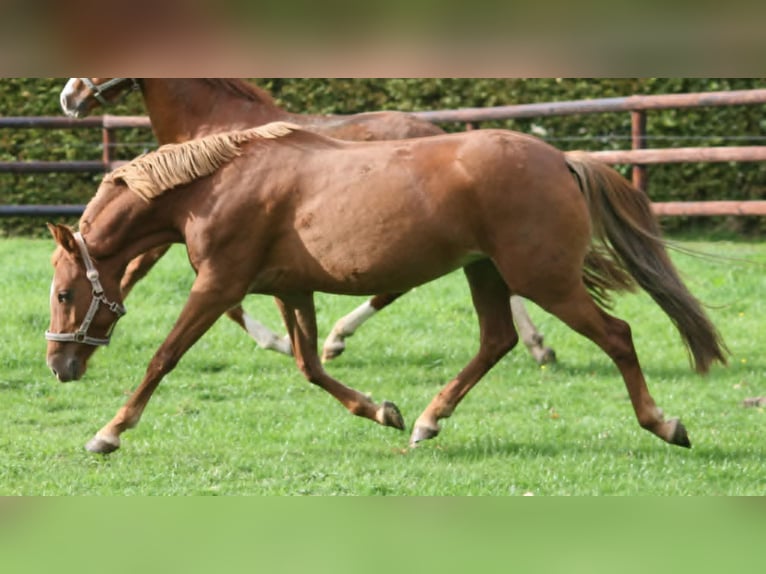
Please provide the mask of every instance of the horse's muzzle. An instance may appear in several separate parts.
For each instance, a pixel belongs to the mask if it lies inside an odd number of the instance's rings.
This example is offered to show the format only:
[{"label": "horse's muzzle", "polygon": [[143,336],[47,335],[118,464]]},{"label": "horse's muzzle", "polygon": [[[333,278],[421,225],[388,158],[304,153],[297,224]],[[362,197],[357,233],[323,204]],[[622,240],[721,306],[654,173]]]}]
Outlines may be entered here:
[{"label": "horse's muzzle", "polygon": [[48,366],[59,381],[63,383],[78,380],[83,376],[85,370],[82,362],[77,357],[64,357],[60,356],[49,357],[47,361]]},{"label": "horse's muzzle", "polygon": [[65,115],[72,118],[80,118],[85,115],[86,101],[84,99],[76,102],[69,96],[62,94],[60,98],[60,106]]}]

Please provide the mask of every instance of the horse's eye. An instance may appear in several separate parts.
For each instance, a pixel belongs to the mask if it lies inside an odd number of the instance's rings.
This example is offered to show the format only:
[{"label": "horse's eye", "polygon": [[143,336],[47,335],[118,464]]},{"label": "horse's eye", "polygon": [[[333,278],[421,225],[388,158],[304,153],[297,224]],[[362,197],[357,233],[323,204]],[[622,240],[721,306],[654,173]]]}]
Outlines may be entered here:
[{"label": "horse's eye", "polygon": [[71,301],[71,292],[65,290],[63,291],[58,292],[57,296],[59,303],[66,303]]}]

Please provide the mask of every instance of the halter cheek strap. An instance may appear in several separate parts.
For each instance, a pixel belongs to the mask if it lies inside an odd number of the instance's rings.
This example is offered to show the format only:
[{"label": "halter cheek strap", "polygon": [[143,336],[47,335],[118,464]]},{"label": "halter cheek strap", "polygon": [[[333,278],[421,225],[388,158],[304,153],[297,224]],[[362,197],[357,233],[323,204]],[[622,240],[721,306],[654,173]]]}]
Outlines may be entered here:
[{"label": "halter cheek strap", "polygon": [[86,315],[77,331],[73,333],[54,333],[46,331],[45,336],[47,340],[58,342],[74,342],[97,346],[105,346],[109,344],[110,334],[105,338],[90,337],[87,332],[94,317],[102,303],[117,316],[117,320],[126,313],[125,307],[119,303],[109,301],[104,294],[104,290],[99,280],[99,274],[92,262],[81,234],[77,231],[74,236],[79,248],[86,270],[86,274],[92,286],[92,299]]},{"label": "halter cheek strap", "polygon": [[95,84],[90,78],[80,78],[83,82],[92,92],[92,96],[103,105],[106,106],[110,103],[106,99],[103,94],[110,89],[117,86],[122,83],[128,81],[132,81],[132,89],[137,90],[139,89],[139,85],[135,78],[113,78],[101,84]]}]

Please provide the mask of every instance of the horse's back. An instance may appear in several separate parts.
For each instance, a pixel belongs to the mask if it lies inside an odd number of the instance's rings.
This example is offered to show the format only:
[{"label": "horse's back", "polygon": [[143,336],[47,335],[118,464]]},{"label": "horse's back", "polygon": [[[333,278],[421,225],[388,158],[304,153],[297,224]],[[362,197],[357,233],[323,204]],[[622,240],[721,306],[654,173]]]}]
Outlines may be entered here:
[{"label": "horse's back", "polygon": [[459,145],[453,160],[455,166],[466,173],[477,193],[476,200],[506,204],[516,210],[526,207],[533,210],[530,215],[537,214],[542,218],[542,211],[549,211],[554,205],[562,208],[564,203],[573,202],[584,208],[583,199],[567,166],[564,153],[536,137],[521,133],[505,130],[478,130],[452,136]]},{"label": "horse's back", "polygon": [[399,140],[443,134],[444,130],[431,123],[404,112],[394,111],[380,111],[361,113],[352,115],[322,116],[296,116],[292,118],[307,129],[326,136],[338,139],[352,141],[370,141]]}]

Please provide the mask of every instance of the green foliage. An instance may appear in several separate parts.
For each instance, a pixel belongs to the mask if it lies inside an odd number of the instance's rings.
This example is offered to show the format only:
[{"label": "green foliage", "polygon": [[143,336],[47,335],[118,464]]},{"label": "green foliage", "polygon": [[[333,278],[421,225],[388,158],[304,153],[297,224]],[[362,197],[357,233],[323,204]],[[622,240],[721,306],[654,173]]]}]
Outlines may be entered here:
[{"label": "green foliage", "polygon": [[[343,79],[300,78],[288,79],[263,78],[253,80],[273,94],[280,106],[297,113],[348,114],[376,110],[415,111],[628,96],[634,94],[662,94],[764,88],[764,79],[647,78],[643,79],[535,78],[487,79],[476,78]],[[653,111],[647,117],[648,147],[676,147],[722,145],[762,145],[766,125],[764,105]],[[748,200],[766,198],[766,166],[760,163],[698,164],[651,165],[648,170],[650,195],[654,201],[708,200],[713,199]],[[502,127],[536,134],[562,149],[626,149],[630,147],[630,116],[626,112],[487,122],[480,127]],[[94,160],[102,155],[100,130],[4,130],[0,130],[0,161],[29,160]],[[94,192],[98,175],[19,175],[0,173],[1,203],[85,203]],[[35,79],[22,78],[0,80],[0,115],[27,116],[60,114],[57,97],[66,80],[62,78]],[[703,221],[669,217],[664,225],[671,230],[711,224],[737,231],[761,232],[764,225],[758,217]],[[113,157],[126,160],[156,145],[148,130],[119,130]],[[42,222],[31,219],[0,220],[0,235],[40,232]],[[106,111],[111,114],[144,115],[143,103],[137,94],[132,94]],[[463,125],[444,125],[448,132],[463,129]],[[628,175],[626,166],[619,169]]]},{"label": "green foliage", "polygon": [[[103,152],[102,134],[100,129],[7,129],[0,129],[0,161],[73,161],[100,160]],[[0,172],[0,204],[84,204],[93,196],[102,174],[17,174]],[[0,116],[60,116],[59,94],[66,82],[65,78],[34,79],[26,78],[0,79]],[[157,145],[150,130],[120,130],[115,134],[116,144],[111,152],[113,159],[129,159]],[[44,221],[37,218],[0,218],[0,235],[41,235],[45,233]],[[145,115],[141,98],[133,94],[123,102],[109,108],[106,113],[118,115]]]},{"label": "green foliage", "polygon": [[[674,256],[692,291],[712,307],[709,311],[732,351],[729,368],[717,367],[705,378],[693,374],[673,326],[646,295],[620,297],[614,313],[629,321],[651,392],[668,416],[682,416],[695,448],[688,450],[669,446],[639,427],[616,369],[599,349],[532,305],[529,311],[560,359],[555,367],[537,368],[521,346],[505,357],[463,401],[436,439],[414,450],[406,449],[408,435],[347,414],[329,395],[306,382],[290,358],[259,350],[231,321],[220,320],[161,383],[138,426],[124,435],[122,449],[109,456],[87,454],[82,445],[113,415],[139,383],[150,358],[169,331],[186,298],[192,278],[184,248],[178,246],[134,289],[110,346],[97,352],[83,381],[60,385],[46,368],[43,332],[48,324],[51,240],[8,239],[0,241],[0,298],[4,303],[4,338],[0,350],[0,495],[526,495],[762,495],[766,488],[764,473],[763,408],[743,408],[743,398],[766,395],[761,322],[764,312],[766,248],[761,244],[725,241],[683,244],[690,248],[734,259],[699,259],[683,255]],[[477,346],[476,321],[463,275],[456,273],[413,291],[371,321],[350,340],[346,354],[326,366],[330,374],[378,399],[395,400],[410,426],[434,395],[469,361]],[[326,334],[336,319],[359,303],[358,298],[317,295],[319,333]],[[244,306],[256,317],[281,333],[277,310],[267,297],[251,297]]]}]

